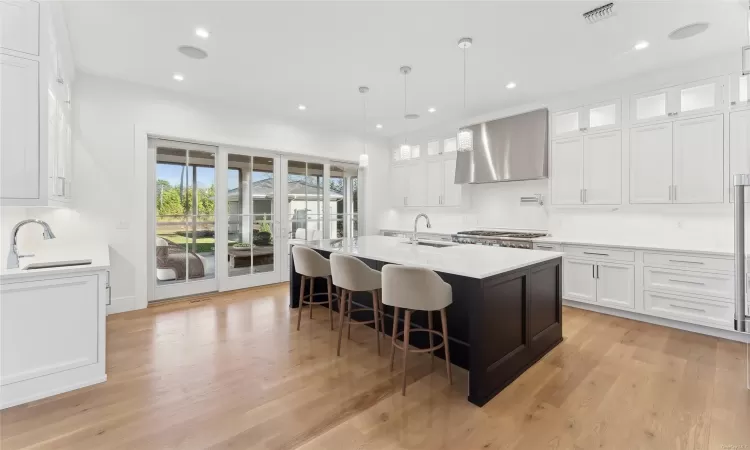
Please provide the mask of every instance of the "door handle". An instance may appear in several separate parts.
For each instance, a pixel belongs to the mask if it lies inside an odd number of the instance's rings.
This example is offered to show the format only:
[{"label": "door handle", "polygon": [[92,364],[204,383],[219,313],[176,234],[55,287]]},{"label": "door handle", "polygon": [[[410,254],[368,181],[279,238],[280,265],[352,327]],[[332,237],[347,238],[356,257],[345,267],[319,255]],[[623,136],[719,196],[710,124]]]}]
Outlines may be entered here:
[{"label": "door handle", "polygon": [[688,284],[696,285],[700,285],[702,286],[706,284],[702,282],[687,281],[685,280],[674,279],[669,279],[670,282],[674,282]]},{"label": "door handle", "polygon": [[597,266],[592,264],[592,278],[596,278],[596,270],[595,267]]},{"label": "door handle", "polygon": [[596,278],[599,279],[599,267],[597,263],[596,268]]},{"label": "door handle", "polygon": [[681,309],[693,311],[701,312],[705,313],[707,311],[704,309],[696,308],[683,306],[670,303],[670,306],[677,309]]},{"label": "door handle", "polygon": [[590,255],[601,256],[605,256],[609,257],[610,255],[605,253],[589,252],[584,251],[583,254]]}]

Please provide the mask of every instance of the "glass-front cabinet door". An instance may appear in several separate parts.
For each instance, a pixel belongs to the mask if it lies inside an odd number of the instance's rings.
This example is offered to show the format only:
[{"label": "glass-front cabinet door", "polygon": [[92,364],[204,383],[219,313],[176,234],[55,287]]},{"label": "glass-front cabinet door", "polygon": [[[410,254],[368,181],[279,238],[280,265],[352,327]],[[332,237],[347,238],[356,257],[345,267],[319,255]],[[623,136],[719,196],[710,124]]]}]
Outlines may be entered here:
[{"label": "glass-front cabinet door", "polygon": [[631,116],[631,123],[635,124],[661,120],[669,118],[670,112],[668,101],[669,97],[669,89],[665,89],[636,95],[631,98],[630,112]]},{"label": "glass-front cabinet door", "polygon": [[750,107],[750,98],[748,94],[750,91],[750,75],[733,74],[730,79],[730,105],[732,109],[742,109]]},{"label": "glass-front cabinet door", "polygon": [[680,117],[691,115],[698,115],[717,110],[724,105],[723,91],[724,81],[723,76],[711,79],[703,80],[679,86],[675,88],[675,96],[677,103],[676,115]]},{"label": "glass-front cabinet door", "polygon": [[588,106],[584,108],[585,121],[584,128],[585,132],[592,133],[614,129],[619,129],[621,126],[621,100],[617,99],[610,101]]}]

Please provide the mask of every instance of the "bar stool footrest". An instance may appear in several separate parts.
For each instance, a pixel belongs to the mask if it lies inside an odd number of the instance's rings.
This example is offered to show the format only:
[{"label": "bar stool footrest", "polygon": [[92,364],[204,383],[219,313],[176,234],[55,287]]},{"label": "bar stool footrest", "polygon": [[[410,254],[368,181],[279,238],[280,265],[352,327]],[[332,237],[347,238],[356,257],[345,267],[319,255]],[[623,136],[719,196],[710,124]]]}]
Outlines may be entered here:
[{"label": "bar stool footrest", "polygon": [[[407,351],[411,353],[425,353],[440,349],[445,347],[445,341],[444,337],[442,333],[436,330],[431,330],[420,328],[415,329],[411,329],[410,333],[422,332],[429,333],[441,338],[441,342],[435,346],[429,347],[425,349],[418,349],[414,350],[408,349]],[[404,351],[404,345],[399,345],[396,341],[393,345],[398,349]],[[396,333],[395,338],[398,339],[404,335],[404,331]]]}]

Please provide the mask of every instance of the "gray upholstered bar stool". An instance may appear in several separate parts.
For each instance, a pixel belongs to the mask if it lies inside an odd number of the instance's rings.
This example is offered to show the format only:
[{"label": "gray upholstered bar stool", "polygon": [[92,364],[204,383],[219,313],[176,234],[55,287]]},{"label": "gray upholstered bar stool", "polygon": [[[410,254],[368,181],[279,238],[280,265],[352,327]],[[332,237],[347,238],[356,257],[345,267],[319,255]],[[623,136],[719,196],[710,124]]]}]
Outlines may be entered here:
[{"label": "gray upholstered bar stool", "polygon": [[[393,370],[396,348],[403,350],[403,367],[402,396],[406,393],[406,368],[407,356],[409,352],[421,353],[430,352],[433,359],[435,349],[444,348],[447,374],[452,385],[451,367],[448,340],[446,309],[452,302],[452,289],[450,285],[444,282],[438,274],[428,269],[390,264],[384,266],[382,270],[383,282],[383,304],[394,307],[391,356],[391,371]],[[409,350],[409,336],[411,332],[429,332],[430,347],[425,349]],[[411,329],[411,315],[412,311],[426,311],[428,315],[428,329]],[[433,329],[433,311],[440,311],[442,326],[442,333]],[[398,334],[398,318],[400,309],[405,309],[404,331]],[[433,342],[433,334],[441,337],[442,341],[435,346]],[[397,338],[403,335],[403,346],[397,345]]]},{"label": "gray upholstered bar stool", "polygon": [[[381,273],[369,267],[365,263],[354,257],[333,252],[330,257],[332,276],[334,285],[341,289],[341,295],[339,299],[339,305],[340,323],[337,352],[340,357],[341,344],[343,332],[344,318],[347,318],[347,335],[350,339],[352,319],[352,313],[359,311],[373,311],[373,320],[367,321],[358,321],[354,324],[374,324],[377,338],[377,349],[379,356],[381,352],[380,343],[381,339],[380,332],[384,332],[384,320],[382,308],[382,304],[379,299],[378,291],[381,287]],[[352,292],[366,292],[371,292],[373,308],[363,307],[352,309]]]},{"label": "gray upholstered bar stool", "polygon": [[[296,330],[300,329],[303,305],[310,305],[309,315],[312,320],[312,315],[313,305],[328,303],[329,317],[331,330],[333,330],[333,315],[332,302],[333,298],[332,291],[331,266],[330,261],[312,249],[302,246],[296,245],[292,247],[292,253],[296,272],[301,275],[298,322]],[[327,295],[327,299],[317,302],[313,300],[315,296],[326,295],[323,293],[314,294],[314,278],[326,278],[328,290]],[[304,295],[305,287],[305,281],[309,279],[309,291],[308,295]]]}]

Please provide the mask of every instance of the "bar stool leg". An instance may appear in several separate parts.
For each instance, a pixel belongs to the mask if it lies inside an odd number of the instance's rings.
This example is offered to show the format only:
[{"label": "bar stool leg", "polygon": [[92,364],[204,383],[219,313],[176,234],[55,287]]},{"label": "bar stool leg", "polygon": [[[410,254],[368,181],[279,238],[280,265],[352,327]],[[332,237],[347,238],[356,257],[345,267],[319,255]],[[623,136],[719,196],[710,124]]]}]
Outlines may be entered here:
[{"label": "bar stool leg", "polygon": [[[429,339],[429,344],[431,348],[435,347],[434,346],[434,339],[432,331],[433,329],[433,315],[432,311],[427,311],[428,319],[428,325],[429,333],[428,331]],[[431,370],[433,369],[434,363],[434,350],[432,348],[430,352],[431,356]]]},{"label": "bar stool leg", "polygon": [[444,343],[444,348],[447,373],[449,380],[449,382],[452,386],[452,379],[450,358],[448,337],[447,320],[446,311],[444,307],[440,312],[441,316],[442,327]]},{"label": "bar stool leg", "polygon": [[348,310],[347,321],[348,326],[347,335],[347,339],[350,340],[351,338],[351,333],[352,311],[352,293],[351,291],[347,291]]},{"label": "bar stool leg", "polygon": [[339,305],[339,316],[340,314],[339,323],[339,330],[337,352],[337,356],[340,356],[341,345],[344,326],[344,322],[346,305],[346,291],[340,288]]},{"label": "bar stool leg", "polygon": [[328,302],[329,316],[330,326],[331,330],[334,330],[333,318],[332,301],[332,278],[329,276],[327,279]]},{"label": "bar stool leg", "polygon": [[377,290],[378,294],[378,306],[380,309],[381,330],[382,334],[382,338],[385,339],[385,324],[384,320],[385,314],[384,306],[382,302],[382,290]]},{"label": "bar stool leg", "polygon": [[313,304],[314,282],[315,277],[310,277],[309,280],[309,294],[308,292],[310,306],[309,311],[309,318],[312,319],[313,317]]},{"label": "bar stool leg", "polygon": [[399,308],[394,306],[393,322],[392,329],[391,349],[390,364],[390,370],[392,373],[394,366],[395,355],[396,347],[396,337],[398,328],[398,324]]},{"label": "bar stool leg", "polygon": [[300,328],[301,320],[303,306],[304,296],[305,280],[305,276],[301,276],[300,288],[300,292],[298,308],[299,309],[298,314],[298,318],[297,329],[299,332]]},{"label": "bar stool leg", "polygon": [[404,334],[403,345],[404,345],[402,358],[403,364],[402,389],[402,396],[405,396],[406,388],[407,357],[408,353],[410,328],[411,310],[407,309],[405,311],[405,317]]},{"label": "bar stool leg", "polygon": [[381,354],[381,343],[379,314],[379,305],[377,293],[375,290],[371,291],[372,297],[373,310],[374,324],[374,328],[376,332],[377,350],[378,356],[382,355]]}]

